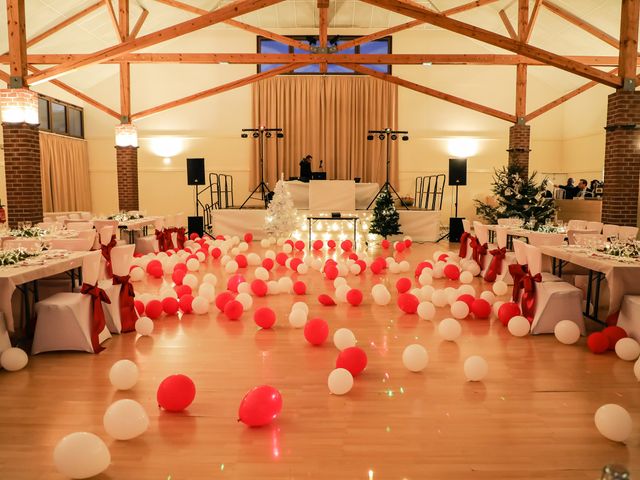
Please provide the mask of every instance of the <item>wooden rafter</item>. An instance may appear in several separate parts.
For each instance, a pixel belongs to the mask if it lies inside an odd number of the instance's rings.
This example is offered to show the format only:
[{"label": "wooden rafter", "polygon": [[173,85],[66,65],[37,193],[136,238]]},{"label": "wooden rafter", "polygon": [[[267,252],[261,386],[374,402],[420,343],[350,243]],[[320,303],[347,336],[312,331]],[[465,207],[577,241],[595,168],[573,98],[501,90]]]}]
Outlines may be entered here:
[{"label": "wooden rafter", "polygon": [[30,47],[38,43],[82,18],[105,5],[104,4],[104,0],[99,0],[99,1],[89,6],[70,16],[61,22],[41,33],[35,36],[27,41],[27,47]]},{"label": "wooden rafter", "polygon": [[508,33],[510,38],[514,40],[517,40],[517,36],[516,32],[511,23],[504,9],[503,9],[499,11],[499,15]]},{"label": "wooden rafter", "polygon": [[586,78],[590,80],[594,80],[614,88],[620,87],[622,82],[618,77],[569,59],[562,56],[495,33],[445,16],[428,10],[420,5],[408,0],[363,0],[364,2],[384,8],[388,10],[414,18],[462,35],[541,61],[566,71]]},{"label": "wooden rafter", "polygon": [[265,7],[279,3],[284,0],[237,0],[212,12],[148,34],[96,52],[81,60],[70,61],[47,69],[38,74],[31,75],[29,79],[31,84],[43,82],[84,66],[100,63],[114,58],[120,55],[161,43],[221,22],[230,18],[245,14]]},{"label": "wooden rafter", "polygon": [[533,29],[537,20],[540,9],[543,0],[535,0],[535,2],[528,24],[525,39],[524,37],[524,42],[527,43],[529,42],[533,31]]},{"label": "wooden rafter", "polygon": [[[328,14],[329,0],[317,0],[318,11],[319,15],[319,39],[320,47],[324,52],[328,45],[328,23],[329,25]],[[327,73],[327,63],[320,63],[320,73]]]},{"label": "wooden rafter", "polygon": [[567,10],[547,0],[543,0],[542,5],[550,11],[590,34],[616,48],[619,48],[619,43],[617,39],[598,28],[578,17]]},{"label": "wooden rafter", "polygon": [[[288,37],[265,30],[233,19],[229,19],[222,22],[228,25],[277,41],[281,43],[289,45],[302,50],[310,51],[311,47],[305,43],[297,41]],[[155,0],[156,2],[165,4],[166,5],[201,16],[210,13],[209,11],[201,8],[190,5],[178,0]]]},{"label": "wooden rafter", "polygon": [[120,41],[124,40],[120,33],[120,28],[118,24],[118,19],[114,8],[111,0],[104,0],[105,5],[106,5],[109,16],[113,25],[115,31]]},{"label": "wooden rafter", "polygon": [[[527,84],[527,65],[523,64],[518,64],[516,74],[516,94],[515,111],[518,122],[524,122],[526,114]],[[518,40],[525,44],[528,33],[529,17],[529,0],[518,0]]]},{"label": "wooden rafter", "polygon": [[9,45],[10,85],[12,87],[23,87],[27,76],[27,62],[26,39],[25,16],[25,9],[24,0],[7,0],[6,4],[7,12],[8,41]]},{"label": "wooden rafter", "polygon": [[131,120],[138,120],[160,112],[205,98],[221,93],[248,85],[257,81],[276,76],[280,74],[289,72],[300,67],[300,64],[289,64],[256,74],[251,75],[225,84],[193,94],[180,99],[165,103],[131,115]]},{"label": "wooden rafter", "polygon": [[516,123],[516,117],[507,113],[452,95],[427,87],[405,80],[395,76],[374,70],[361,65],[345,64],[343,66],[364,74],[428,95],[490,116],[492,116],[509,122]]},{"label": "wooden rafter", "polygon": [[[121,121],[124,123],[129,123],[131,115],[131,93],[130,70],[130,63],[124,62],[119,65],[120,75],[120,107]],[[129,38],[130,29],[129,10],[129,0],[118,0],[118,15],[119,34],[122,41]]]},{"label": "wooden rafter", "polygon": [[619,76],[624,82],[625,89],[634,90],[636,85],[637,67],[638,35],[640,12],[640,0],[622,0],[621,13],[620,41],[619,62]]},{"label": "wooden rafter", "polygon": [[529,0],[518,0],[518,39],[522,42],[524,42],[526,37],[529,17]]},{"label": "wooden rafter", "polygon": [[[582,93],[600,84],[594,81],[591,81],[565,94],[551,102],[548,103],[526,115],[526,121],[528,122],[533,119],[564,103]],[[610,71],[610,73],[614,74],[619,70],[616,68]]]},{"label": "wooden rafter", "polygon": [[[366,43],[421,25],[426,23],[420,20],[415,20],[385,29],[375,33],[360,37],[351,41],[345,42],[337,47],[337,51],[341,51],[359,45]],[[476,0],[441,12],[442,15],[448,16],[452,15],[473,9],[498,1],[496,0]]]},{"label": "wooden rafter", "polygon": [[10,80],[10,75],[7,73],[1,70],[0,71],[0,80],[8,84]]},{"label": "wooden rafter", "polygon": [[131,30],[128,39],[132,39],[137,37],[145,21],[149,14],[148,10],[144,9],[143,9],[134,26]]}]

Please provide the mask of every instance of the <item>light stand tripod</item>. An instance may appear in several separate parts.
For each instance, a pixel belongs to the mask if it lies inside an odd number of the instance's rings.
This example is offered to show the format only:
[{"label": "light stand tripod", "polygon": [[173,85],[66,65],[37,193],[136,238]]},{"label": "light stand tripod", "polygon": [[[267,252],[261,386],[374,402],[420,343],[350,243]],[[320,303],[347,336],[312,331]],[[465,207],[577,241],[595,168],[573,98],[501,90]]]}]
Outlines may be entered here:
[{"label": "light stand tripod", "polygon": [[409,208],[402,199],[390,182],[391,146],[391,141],[395,141],[398,139],[398,135],[402,135],[402,141],[409,141],[408,131],[395,131],[388,128],[384,130],[369,130],[367,138],[368,141],[373,141],[374,137],[374,134],[378,134],[378,138],[383,141],[387,140],[386,157],[386,181],[374,197],[366,209],[370,209],[377,198],[383,191],[392,192],[399,199],[401,204],[405,209],[409,210]]},{"label": "light stand tripod", "polygon": [[[258,199],[264,202],[265,209],[267,207],[268,199],[268,194],[272,192],[264,180],[264,138],[271,138],[274,131],[276,134],[276,138],[279,139],[283,138],[282,128],[268,128],[261,126],[262,127],[251,129],[242,129],[241,138],[248,138],[248,132],[253,132],[252,137],[258,139],[258,145],[260,177],[260,182],[253,191],[252,191],[239,208],[242,209],[250,199]],[[257,197],[253,197],[256,195],[260,195]]]}]

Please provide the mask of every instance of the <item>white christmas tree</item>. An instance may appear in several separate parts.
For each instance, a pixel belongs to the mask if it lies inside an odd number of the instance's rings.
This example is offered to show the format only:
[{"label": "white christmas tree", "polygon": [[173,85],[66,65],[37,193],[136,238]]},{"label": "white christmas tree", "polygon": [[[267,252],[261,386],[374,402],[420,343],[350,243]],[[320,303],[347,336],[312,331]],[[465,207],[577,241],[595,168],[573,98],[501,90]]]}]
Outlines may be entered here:
[{"label": "white christmas tree", "polygon": [[277,183],[274,190],[274,195],[267,209],[265,220],[265,228],[268,233],[277,237],[288,237],[297,227],[297,211],[294,207],[293,201],[291,196],[282,177]]}]

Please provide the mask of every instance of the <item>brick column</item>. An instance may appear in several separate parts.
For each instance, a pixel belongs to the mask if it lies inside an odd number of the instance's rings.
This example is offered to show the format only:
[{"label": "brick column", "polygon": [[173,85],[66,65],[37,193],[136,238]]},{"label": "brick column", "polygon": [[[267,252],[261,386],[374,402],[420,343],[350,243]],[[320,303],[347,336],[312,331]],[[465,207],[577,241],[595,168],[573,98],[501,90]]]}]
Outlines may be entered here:
[{"label": "brick column", "polygon": [[524,173],[528,174],[529,166],[530,142],[530,126],[523,123],[517,123],[510,128],[509,133],[509,149],[507,150],[509,153],[509,165],[517,165],[523,169]]},{"label": "brick column", "polygon": [[119,210],[123,210],[127,211],[134,210],[139,210],[138,187],[137,147],[133,147],[129,146],[125,147],[116,146],[118,188]]},{"label": "brick column", "polygon": [[13,229],[17,227],[18,222],[28,221],[36,223],[43,221],[43,210],[39,132],[38,126],[25,123],[2,123],[5,166],[5,175],[7,198],[7,209],[9,226]]},{"label": "brick column", "polygon": [[640,92],[619,90],[608,97],[608,104],[604,169],[604,176],[605,186],[603,199],[602,222],[630,226],[637,226],[639,211],[640,169]]}]

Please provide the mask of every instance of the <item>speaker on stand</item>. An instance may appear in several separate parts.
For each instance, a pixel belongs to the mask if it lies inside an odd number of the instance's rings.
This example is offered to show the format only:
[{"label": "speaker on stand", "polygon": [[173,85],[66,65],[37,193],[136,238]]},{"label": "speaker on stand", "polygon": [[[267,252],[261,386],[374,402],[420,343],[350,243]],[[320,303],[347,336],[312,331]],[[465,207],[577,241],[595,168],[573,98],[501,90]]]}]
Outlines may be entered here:
[{"label": "speaker on stand", "polygon": [[459,191],[459,187],[467,185],[467,159],[455,158],[457,159],[449,159],[449,185],[455,187],[455,198],[454,202],[455,216],[450,218],[449,225],[449,233],[441,237],[438,242],[448,237],[450,243],[451,242],[456,243],[460,241],[460,238],[464,230],[462,221],[465,217],[458,217]]},{"label": "speaker on stand", "polygon": [[205,162],[204,158],[187,158],[187,184],[195,187],[195,216],[188,216],[188,234],[195,233],[202,237],[204,233],[204,219],[199,213],[199,201],[198,196],[199,194],[198,187],[205,184]]}]

